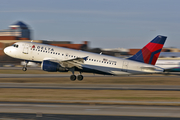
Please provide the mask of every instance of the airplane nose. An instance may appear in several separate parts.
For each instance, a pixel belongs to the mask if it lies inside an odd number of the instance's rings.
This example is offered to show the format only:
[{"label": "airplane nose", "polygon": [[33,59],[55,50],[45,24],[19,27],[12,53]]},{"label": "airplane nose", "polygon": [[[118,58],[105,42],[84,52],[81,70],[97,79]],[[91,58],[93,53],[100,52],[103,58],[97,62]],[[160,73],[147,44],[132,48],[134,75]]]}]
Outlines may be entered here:
[{"label": "airplane nose", "polygon": [[9,47],[7,47],[4,49],[4,53],[8,55],[11,51]]},{"label": "airplane nose", "polygon": [[8,46],[10,47],[6,47],[4,50],[4,53],[9,56],[12,57],[17,57],[17,52],[16,48],[15,48],[11,46]]},{"label": "airplane nose", "polygon": [[4,48],[4,53],[7,54],[8,52],[8,48],[6,48],[8,47]]}]

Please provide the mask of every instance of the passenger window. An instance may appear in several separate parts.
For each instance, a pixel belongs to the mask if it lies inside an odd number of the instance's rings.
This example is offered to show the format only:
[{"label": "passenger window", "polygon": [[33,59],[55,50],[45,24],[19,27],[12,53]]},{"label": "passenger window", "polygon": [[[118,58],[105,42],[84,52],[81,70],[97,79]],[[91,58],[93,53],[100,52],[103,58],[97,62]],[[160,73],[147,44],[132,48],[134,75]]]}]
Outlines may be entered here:
[{"label": "passenger window", "polygon": [[60,55],[60,53],[57,54]]}]

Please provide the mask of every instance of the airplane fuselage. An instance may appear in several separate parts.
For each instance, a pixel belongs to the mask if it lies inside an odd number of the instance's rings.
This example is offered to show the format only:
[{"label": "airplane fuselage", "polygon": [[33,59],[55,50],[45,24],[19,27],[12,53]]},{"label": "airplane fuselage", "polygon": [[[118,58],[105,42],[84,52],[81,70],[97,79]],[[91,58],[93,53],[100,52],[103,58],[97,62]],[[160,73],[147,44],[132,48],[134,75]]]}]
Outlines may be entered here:
[{"label": "airplane fuselage", "polygon": [[[51,60],[61,62],[78,58],[86,58],[83,63],[80,64],[82,68],[77,68],[76,70],[83,72],[89,72],[102,74],[115,75],[120,75],[141,74],[146,74],[163,72],[163,69],[159,67],[153,65],[135,61],[131,60],[114,57],[110,56],[104,55],[88,52],[59,47],[55,46],[37,43],[31,42],[19,42],[17,43],[16,43],[12,46],[10,46],[4,49],[4,52],[8,55],[12,57],[28,61],[42,62],[44,60]],[[71,67],[69,66],[63,66],[69,68]]]}]

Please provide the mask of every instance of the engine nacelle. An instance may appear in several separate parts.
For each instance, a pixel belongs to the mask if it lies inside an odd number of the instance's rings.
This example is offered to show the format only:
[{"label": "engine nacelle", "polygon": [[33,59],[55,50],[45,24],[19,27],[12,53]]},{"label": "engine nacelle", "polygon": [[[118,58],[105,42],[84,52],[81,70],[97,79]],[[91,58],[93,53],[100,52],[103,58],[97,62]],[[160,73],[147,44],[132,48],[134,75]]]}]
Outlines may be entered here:
[{"label": "engine nacelle", "polygon": [[59,63],[53,62],[48,60],[44,60],[41,65],[41,69],[45,71],[52,72],[58,72],[56,71],[63,72],[68,72],[68,70],[66,68],[62,67],[61,67]]}]

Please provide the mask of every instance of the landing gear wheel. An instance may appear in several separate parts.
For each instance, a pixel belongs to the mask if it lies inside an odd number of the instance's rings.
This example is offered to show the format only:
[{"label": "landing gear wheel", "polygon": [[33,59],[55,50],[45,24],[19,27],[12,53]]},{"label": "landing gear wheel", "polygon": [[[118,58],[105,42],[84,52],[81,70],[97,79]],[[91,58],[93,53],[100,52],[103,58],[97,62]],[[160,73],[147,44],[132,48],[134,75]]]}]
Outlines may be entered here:
[{"label": "landing gear wheel", "polygon": [[70,78],[71,81],[75,81],[76,80],[76,76],[75,75],[71,75]]},{"label": "landing gear wheel", "polygon": [[78,75],[78,80],[81,81],[83,80],[83,76],[82,75]]},{"label": "landing gear wheel", "polygon": [[27,71],[27,65],[29,61],[25,61],[27,60],[23,61],[25,62],[25,64],[22,69],[23,71]]},{"label": "landing gear wheel", "polygon": [[28,69],[25,67],[23,67],[22,70],[25,71]]}]

